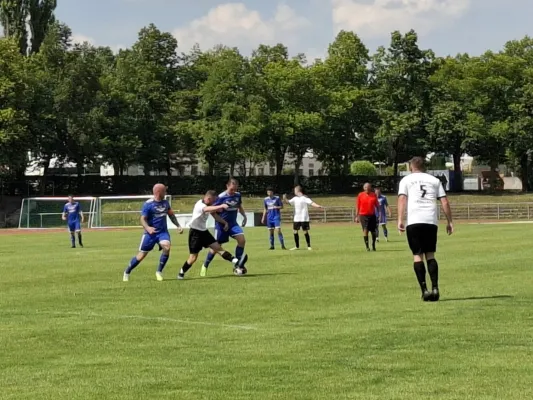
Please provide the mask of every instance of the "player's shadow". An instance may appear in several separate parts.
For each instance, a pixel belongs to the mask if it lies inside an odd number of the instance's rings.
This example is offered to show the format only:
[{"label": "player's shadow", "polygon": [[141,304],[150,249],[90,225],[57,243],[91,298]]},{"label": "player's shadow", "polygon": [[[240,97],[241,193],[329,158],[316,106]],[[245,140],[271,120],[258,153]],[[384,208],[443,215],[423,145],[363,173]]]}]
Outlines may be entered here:
[{"label": "player's shadow", "polygon": [[403,249],[384,249],[380,248],[376,251],[379,252],[405,252],[405,250]]},{"label": "player's shadow", "polygon": [[[271,276],[290,275],[294,275],[297,273],[291,272],[282,272],[280,273],[265,273],[247,274],[243,276],[238,277],[241,278],[251,278],[266,277]],[[211,279],[233,278],[237,277],[236,276],[232,274],[233,275],[225,275],[209,276],[201,278],[197,278],[198,280]]]},{"label": "player's shadow", "polygon": [[441,299],[440,302],[461,301],[465,301],[486,300],[496,300],[500,299],[501,300],[514,298],[514,296],[508,295],[498,295],[494,296],[487,296],[473,297],[459,298]]}]

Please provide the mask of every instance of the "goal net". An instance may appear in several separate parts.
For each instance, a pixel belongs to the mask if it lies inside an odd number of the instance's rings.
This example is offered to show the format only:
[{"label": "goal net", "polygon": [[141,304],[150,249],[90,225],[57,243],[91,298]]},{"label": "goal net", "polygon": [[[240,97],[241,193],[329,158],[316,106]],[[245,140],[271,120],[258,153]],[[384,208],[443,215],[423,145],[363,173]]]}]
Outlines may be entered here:
[{"label": "goal net", "polygon": [[[89,228],[129,228],[140,227],[140,217],[143,204],[148,200],[154,197],[150,195],[144,196],[106,196],[97,198],[95,203],[94,212],[91,216],[89,223]],[[167,195],[165,199],[171,202],[171,196]]]},{"label": "goal net", "polygon": [[[66,228],[66,222],[62,220],[63,209],[68,200],[68,197],[35,197],[31,198],[26,198],[22,200],[19,222],[19,229],[35,229]],[[81,210],[84,214],[86,223],[90,220],[94,212],[96,201],[96,197],[74,197],[74,200],[80,204]]]}]

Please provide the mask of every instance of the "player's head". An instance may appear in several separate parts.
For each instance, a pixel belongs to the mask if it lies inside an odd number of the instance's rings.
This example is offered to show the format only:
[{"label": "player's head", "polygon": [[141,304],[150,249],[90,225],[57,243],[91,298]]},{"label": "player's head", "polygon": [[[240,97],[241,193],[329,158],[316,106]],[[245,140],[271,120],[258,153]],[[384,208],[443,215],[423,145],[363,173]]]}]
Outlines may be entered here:
[{"label": "player's head", "polygon": [[236,179],[232,178],[230,178],[227,183],[226,185],[227,191],[230,194],[232,194],[238,191],[239,185],[238,181]]},{"label": "player's head", "polygon": [[217,198],[217,194],[214,190],[210,190],[205,193],[203,201],[207,206],[214,204]]},{"label": "player's head", "polygon": [[294,193],[296,196],[300,196],[303,195],[303,190],[302,186],[298,185],[297,186],[296,185],[294,189]]},{"label": "player's head", "polygon": [[372,185],[368,182],[364,184],[363,188],[364,192],[368,193],[372,192]]},{"label": "player's head", "polygon": [[73,195],[68,195],[68,201],[70,204],[74,203],[74,199]]},{"label": "player's head", "polygon": [[381,191],[380,187],[375,187],[375,193],[378,197],[379,196],[381,195]]},{"label": "player's head", "polygon": [[153,195],[155,199],[156,200],[160,201],[164,199],[166,195],[166,186],[163,184],[159,183],[153,186]]},{"label": "player's head", "polygon": [[274,191],[272,187],[268,187],[266,190],[267,196],[272,197],[274,196]]},{"label": "player's head", "polygon": [[409,162],[409,167],[411,172],[421,172],[425,171],[425,163],[423,158],[421,157],[413,157]]}]

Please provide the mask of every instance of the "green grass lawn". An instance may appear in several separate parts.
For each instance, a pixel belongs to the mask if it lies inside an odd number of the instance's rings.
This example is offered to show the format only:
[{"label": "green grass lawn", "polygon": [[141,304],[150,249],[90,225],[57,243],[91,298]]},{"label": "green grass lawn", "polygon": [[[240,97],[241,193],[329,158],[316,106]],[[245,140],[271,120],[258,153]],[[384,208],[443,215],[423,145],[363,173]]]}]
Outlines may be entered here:
[{"label": "green grass lawn", "polygon": [[453,237],[440,236],[441,303],[422,303],[405,239],[393,233],[392,242],[379,244],[378,253],[365,253],[359,229],[352,225],[312,226],[313,252],[269,252],[265,229],[248,229],[249,277],[233,277],[229,265],[219,258],[212,265],[210,278],[198,278],[199,264],[194,267],[185,281],[173,280],[186,255],[186,235],[174,238],[174,248],[164,282],[157,282],[154,275],[158,254],[153,254],[132,274],[129,284],[121,281],[123,269],[138,247],[140,231],[85,232],[86,249],[71,250],[67,235],[58,233],[4,236],[0,242],[1,265],[0,294],[0,399],[233,399],[362,399],[516,400],[533,398],[533,293],[531,289],[531,245],[533,225],[459,225]]}]

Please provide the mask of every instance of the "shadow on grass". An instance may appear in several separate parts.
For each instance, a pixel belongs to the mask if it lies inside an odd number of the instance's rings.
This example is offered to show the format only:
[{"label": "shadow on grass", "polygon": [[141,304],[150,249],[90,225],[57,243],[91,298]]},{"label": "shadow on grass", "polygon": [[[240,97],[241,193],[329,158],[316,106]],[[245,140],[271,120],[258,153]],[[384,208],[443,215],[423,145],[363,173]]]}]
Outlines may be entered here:
[{"label": "shadow on grass", "polygon": [[279,273],[267,273],[249,274],[251,273],[241,276],[237,276],[233,274],[223,275],[210,276],[202,277],[194,277],[190,279],[186,279],[188,280],[193,281],[198,281],[211,279],[238,278],[246,279],[247,278],[256,278],[272,276],[291,275],[295,275],[298,273],[290,272],[283,272]]},{"label": "shadow on grass", "polygon": [[463,301],[482,300],[491,300],[506,299],[510,299],[514,297],[515,296],[505,295],[499,295],[495,296],[475,297],[458,298],[442,299],[441,302],[454,301]]}]

